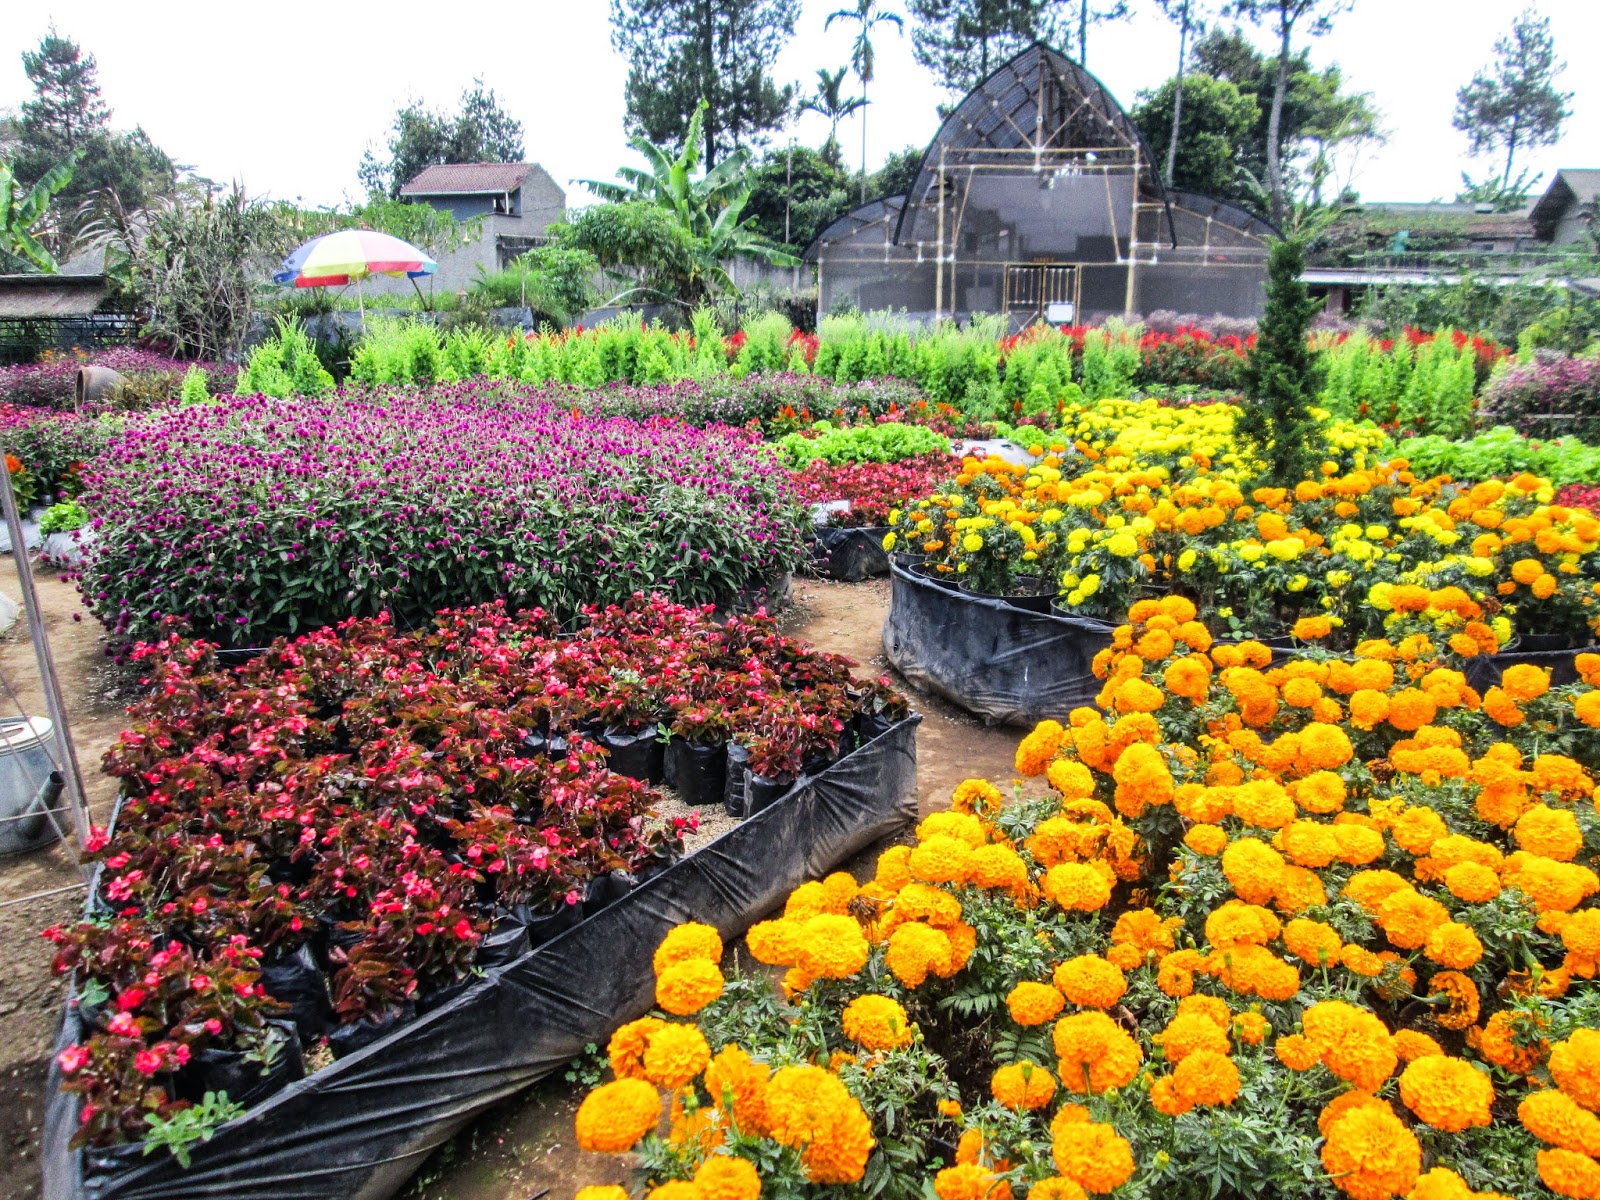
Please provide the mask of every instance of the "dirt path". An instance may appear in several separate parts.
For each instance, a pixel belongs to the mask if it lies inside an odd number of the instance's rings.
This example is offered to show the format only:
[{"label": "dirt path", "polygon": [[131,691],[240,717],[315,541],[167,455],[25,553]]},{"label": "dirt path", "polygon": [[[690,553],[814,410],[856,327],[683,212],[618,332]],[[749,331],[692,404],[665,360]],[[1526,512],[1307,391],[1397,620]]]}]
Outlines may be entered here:
[{"label": "dirt path", "polygon": [[[75,918],[82,908],[81,874],[69,849],[59,844],[48,849],[0,859],[0,1025],[6,1033],[0,1040],[0,1174],[6,1181],[3,1194],[16,1200],[30,1200],[39,1195],[37,1152],[48,1056],[55,1038],[63,991],[49,970],[51,947],[38,935],[43,928]],[[76,588],[58,572],[39,572],[36,583],[92,811],[99,822],[107,819],[115,794],[115,781],[99,772],[100,757],[123,727],[122,705],[106,697],[109,673],[100,645],[101,626],[83,613]],[[0,676],[27,715],[47,714],[32,646],[23,617],[0,641]],[[20,599],[12,556],[0,555],[0,592]],[[19,705],[0,687],[0,721],[16,717]],[[64,888],[71,889],[30,901],[24,898]]]},{"label": "dirt path", "polygon": [[[39,1196],[38,1139],[48,1057],[56,1031],[63,991],[49,972],[50,948],[38,935],[43,928],[75,917],[81,908],[80,874],[67,847],[0,859],[0,1017],[7,1036],[0,1040],[0,1171],[7,1200],[34,1200]],[[576,1186],[624,1181],[622,1159],[579,1152],[572,1140],[572,1115],[588,1083],[558,1075],[481,1118],[425,1162],[406,1194],[426,1200],[526,1200],[548,1187],[553,1200],[567,1200]],[[99,772],[100,758],[125,724],[115,676],[102,653],[99,624],[83,614],[77,591],[65,577],[46,571],[37,584],[95,820],[108,818],[116,783]],[[1003,783],[1011,778],[1017,731],[990,728],[895,679],[925,717],[918,733],[918,801],[923,814],[945,807],[956,784],[972,775]],[[881,632],[888,605],[887,582],[848,585],[804,580],[796,584],[794,608],[785,615],[785,629],[822,649],[858,660],[861,675],[894,674],[882,654]],[[0,640],[0,675],[30,716],[46,712],[26,626],[21,623]],[[18,596],[12,558],[0,555],[0,591]],[[848,865],[859,873],[871,870],[875,849]],[[0,687],[0,720],[11,716],[16,707]],[[18,903],[26,897],[63,888],[70,890]]]},{"label": "dirt path", "polygon": [[[587,1084],[557,1075],[485,1115],[434,1155],[419,1172],[406,1195],[424,1200],[527,1200],[549,1188],[550,1200],[568,1200],[579,1186],[627,1181],[623,1158],[581,1152],[573,1142],[573,1117]],[[1013,757],[1019,734],[1017,730],[988,727],[939,700],[916,691],[894,673],[883,655],[881,639],[890,596],[887,580],[848,585],[801,579],[795,586],[795,607],[784,617],[785,630],[821,649],[856,658],[862,675],[889,675],[925,717],[917,736],[919,813],[947,808],[954,786],[970,776],[984,777],[1004,787],[1013,776]],[[878,849],[873,848],[848,865],[859,876],[870,870]]]}]

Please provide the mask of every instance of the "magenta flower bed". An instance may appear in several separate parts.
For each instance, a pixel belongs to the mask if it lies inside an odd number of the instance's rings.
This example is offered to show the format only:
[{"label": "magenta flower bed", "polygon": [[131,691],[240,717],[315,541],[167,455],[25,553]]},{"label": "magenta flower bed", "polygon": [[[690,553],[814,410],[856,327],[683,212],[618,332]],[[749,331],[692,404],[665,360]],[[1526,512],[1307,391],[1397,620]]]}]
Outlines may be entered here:
[{"label": "magenta flower bed", "polygon": [[787,478],[751,433],[721,426],[702,430],[664,419],[642,421],[575,415],[537,391],[511,392],[468,383],[420,391],[355,393],[283,401],[257,396],[133,417],[91,467],[85,500],[100,536],[82,586],[96,613],[120,636],[149,637],[169,615],[227,646],[244,646],[351,617],[390,612],[403,627],[422,623],[439,609],[503,599],[514,609],[538,604],[563,619],[590,603],[620,601],[638,590],[657,590],[681,602],[723,602],[792,568],[801,555],[800,514],[789,495]]},{"label": "magenta flower bed", "polygon": [[0,367],[0,403],[62,408],[70,408],[74,399],[74,379],[80,367],[90,365],[106,367],[131,378],[160,376],[168,383],[174,397],[184,375],[193,364],[206,370],[212,391],[231,390],[237,369],[207,362],[194,364],[154,352],[130,347],[113,347],[93,352],[49,352],[41,362]]}]

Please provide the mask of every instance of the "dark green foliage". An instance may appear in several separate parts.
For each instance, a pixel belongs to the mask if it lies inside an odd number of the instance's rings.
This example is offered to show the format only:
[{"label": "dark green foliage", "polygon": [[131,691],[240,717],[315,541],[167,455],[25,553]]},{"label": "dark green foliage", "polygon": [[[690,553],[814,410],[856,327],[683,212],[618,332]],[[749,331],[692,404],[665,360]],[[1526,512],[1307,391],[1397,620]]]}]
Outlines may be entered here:
[{"label": "dark green foliage", "polygon": [[1515,19],[1510,34],[1495,43],[1496,63],[1480,71],[1458,91],[1453,126],[1468,135],[1470,152],[1476,156],[1505,152],[1504,168],[1499,181],[1502,190],[1510,190],[1517,152],[1554,144],[1570,111],[1571,93],[1560,92],[1553,83],[1566,64],[1557,64],[1549,20],[1530,7]]},{"label": "dark green foliage", "polygon": [[[1235,193],[1241,156],[1261,117],[1257,97],[1241,92],[1234,83],[1202,74],[1188,74],[1183,81],[1182,109],[1172,186],[1223,198]],[[1164,145],[1170,136],[1177,89],[1177,80],[1169,79],[1153,92],[1141,92],[1131,115],[1150,145]]]},{"label": "dark green foliage", "polygon": [[914,21],[913,51],[916,62],[934,73],[939,83],[956,95],[964,95],[998,66],[1032,43],[1045,38],[1049,6],[1040,0],[910,0],[909,9]]},{"label": "dark green foliage", "polygon": [[369,148],[358,169],[358,178],[371,195],[398,196],[399,189],[429,165],[491,161],[512,163],[523,161],[523,126],[500,107],[493,89],[486,89],[481,78],[462,93],[459,111],[453,114],[429,109],[420,101],[413,101],[396,113],[387,145],[387,160],[381,163]]},{"label": "dark green foliage", "polygon": [[1307,340],[1311,322],[1323,301],[1311,298],[1300,276],[1304,268],[1304,246],[1299,240],[1276,240],[1269,251],[1266,308],[1245,367],[1246,403],[1234,429],[1238,439],[1262,464],[1262,481],[1272,486],[1291,487],[1317,469],[1313,454],[1315,426],[1310,410],[1320,390],[1323,371]]},{"label": "dark green foliage", "polygon": [[[757,232],[777,243],[803,248],[808,245],[825,226],[855,205],[848,174],[826,152],[799,147],[769,150],[752,173],[754,186],[745,210]],[[785,234],[786,199],[788,203],[788,228]]]},{"label": "dark green foliage", "polygon": [[869,196],[889,196],[910,194],[920,167],[924,151],[922,147],[913,145],[889,154],[883,166],[874,174],[869,187]]},{"label": "dark green foliage", "polygon": [[787,118],[795,93],[794,85],[780,85],[769,75],[778,55],[793,34],[800,7],[799,0],[612,0],[613,46],[630,61],[626,93],[628,132],[665,146],[681,149],[698,105],[704,100],[708,109],[700,132],[707,169],[732,151],[758,141]]},{"label": "dark green foliage", "polygon": [[15,125],[16,143],[14,169],[18,181],[31,186],[74,155],[78,156],[72,178],[54,199],[57,229],[52,248],[60,251],[69,244],[84,219],[78,212],[87,200],[110,191],[125,209],[143,208],[175,187],[176,169],[171,159],[140,129],[117,131],[110,127],[111,113],[101,96],[95,57],[52,27],[36,50],[23,52],[23,68],[36,95],[21,105]]}]

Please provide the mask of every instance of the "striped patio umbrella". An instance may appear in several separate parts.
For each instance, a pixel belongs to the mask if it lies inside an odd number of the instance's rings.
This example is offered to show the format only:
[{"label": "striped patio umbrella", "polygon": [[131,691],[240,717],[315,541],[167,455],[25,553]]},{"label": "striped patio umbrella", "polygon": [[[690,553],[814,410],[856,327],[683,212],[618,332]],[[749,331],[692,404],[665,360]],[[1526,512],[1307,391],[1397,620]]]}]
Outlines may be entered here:
[{"label": "striped patio umbrella", "polygon": [[353,229],[326,234],[310,240],[293,251],[272,278],[278,284],[297,288],[356,285],[361,302],[360,282],[374,275],[409,278],[413,282],[436,271],[437,263],[417,248],[398,238],[373,230]]}]

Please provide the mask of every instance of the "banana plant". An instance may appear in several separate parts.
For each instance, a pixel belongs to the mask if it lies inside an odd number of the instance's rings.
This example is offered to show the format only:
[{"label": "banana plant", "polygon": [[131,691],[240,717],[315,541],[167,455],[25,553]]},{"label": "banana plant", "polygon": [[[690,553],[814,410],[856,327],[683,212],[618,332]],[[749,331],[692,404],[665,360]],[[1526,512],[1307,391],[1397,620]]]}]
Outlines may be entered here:
[{"label": "banana plant", "polygon": [[42,227],[49,218],[52,198],[71,182],[76,164],[75,155],[48,172],[30,188],[25,189],[17,182],[11,165],[0,162],[0,266],[7,270],[21,270],[52,274],[59,272],[59,265],[55,257],[40,239]]},{"label": "banana plant", "polygon": [[799,260],[749,226],[742,216],[754,187],[748,150],[740,148],[703,174],[698,174],[701,162],[701,131],[708,106],[703,100],[692,117],[681,150],[676,155],[638,135],[629,144],[647,161],[647,168],[623,167],[616,173],[623,182],[580,181],[604,200],[614,203],[647,202],[669,211],[686,236],[695,260],[693,275],[723,291],[737,291],[723,264],[732,257],[756,258],[781,266],[798,266]]}]

